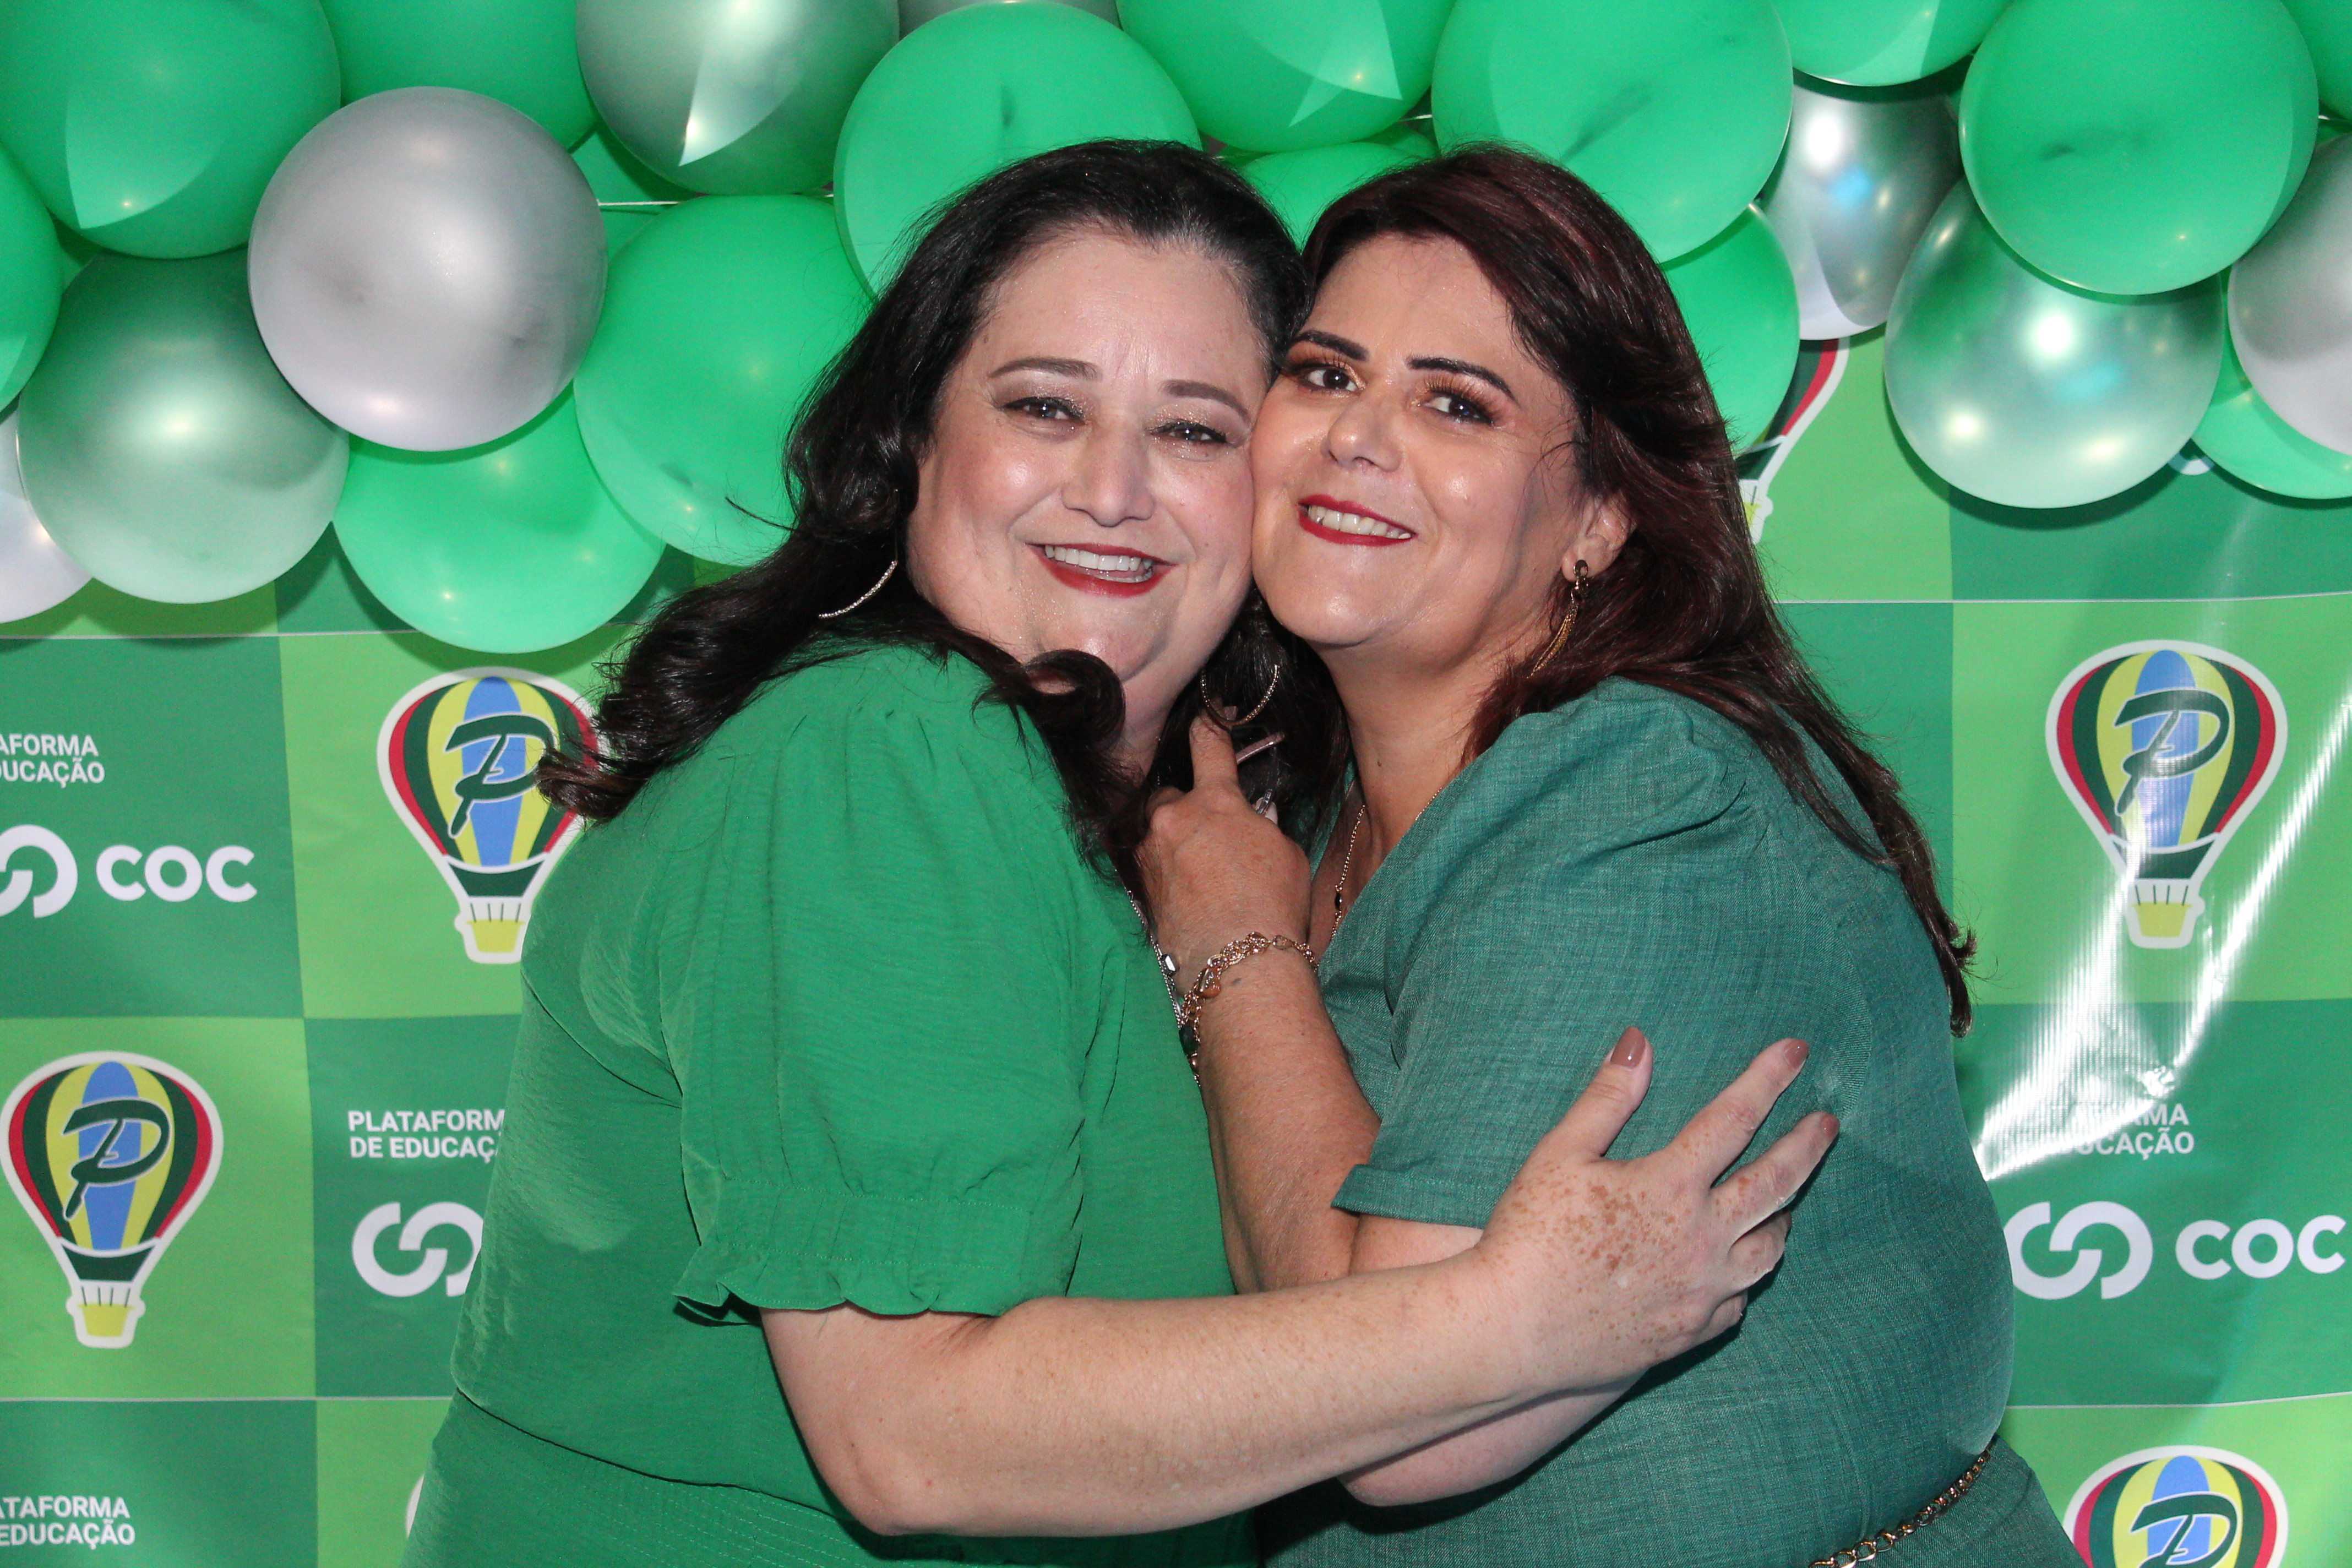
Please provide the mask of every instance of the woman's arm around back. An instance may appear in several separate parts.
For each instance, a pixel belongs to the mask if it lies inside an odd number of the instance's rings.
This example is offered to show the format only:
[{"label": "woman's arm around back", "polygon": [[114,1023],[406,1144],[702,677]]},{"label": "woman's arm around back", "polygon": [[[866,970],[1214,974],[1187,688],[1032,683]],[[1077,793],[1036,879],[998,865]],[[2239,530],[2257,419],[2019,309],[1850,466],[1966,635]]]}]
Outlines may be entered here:
[{"label": "woman's arm around back", "polygon": [[1601,1153],[1639,1101],[1650,1074],[1648,1052],[1612,1061],[1529,1160],[1476,1243],[1441,1260],[1246,1297],[1139,1302],[1040,1298],[994,1318],[935,1314],[885,1319],[851,1307],[763,1314],[772,1355],[804,1440],[824,1478],[863,1522],[880,1531],[969,1534],[1125,1534],[1171,1528],[1234,1512],[1333,1475],[1360,1469],[1562,1390],[1608,1388],[1720,1332],[1737,1320],[1743,1290],[1778,1260],[1780,1231],[1764,1225],[1815,1165],[1835,1131],[1828,1118],[1811,1118],[1731,1183],[1714,1183],[1797,1070],[1789,1052],[1770,1052],[1675,1143],[1641,1161],[1610,1162]]}]

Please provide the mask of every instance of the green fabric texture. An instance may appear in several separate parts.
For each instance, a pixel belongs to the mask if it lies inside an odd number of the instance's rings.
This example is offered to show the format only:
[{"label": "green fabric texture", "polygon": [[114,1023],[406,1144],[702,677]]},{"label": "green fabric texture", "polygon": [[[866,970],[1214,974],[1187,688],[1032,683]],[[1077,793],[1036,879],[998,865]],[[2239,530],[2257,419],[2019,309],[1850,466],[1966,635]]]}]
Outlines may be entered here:
[{"label": "green fabric texture", "polygon": [[[856,1528],[813,1472],[780,1394],[753,1308],[998,1313],[1035,1296],[1182,1297],[1229,1292],[1204,1124],[1156,964],[1124,895],[1080,858],[1046,748],[967,662],[867,648],[774,681],[691,758],[659,775],[617,819],[586,831],[541,891],[523,956],[524,1010],[478,1259],[454,1354],[458,1398],[435,1452],[408,1563],[753,1562],[729,1542],[771,1533],[776,1561],[1210,1565],[1250,1561],[1244,1521],[1124,1541],[881,1541]],[[617,1529],[617,1515],[655,1510],[674,1545]]]},{"label": "green fabric texture", "polygon": [[[1629,1559],[1738,1568],[1793,1568],[1906,1520],[1956,1479],[1992,1439],[2011,1384],[2011,1281],[1996,1211],[1971,1155],[1956,1089],[1945,993],[1930,946],[1895,876],[1843,847],[1741,732],[1698,703],[1615,679],[1559,710],[1522,718],[1441,795],[1365,886],[1321,969],[1327,1003],[1381,1130],[1371,1156],[1340,1187],[1339,1207],[1418,1221],[1482,1226],[1521,1162],[1572,1101],[1627,1025],[1643,1026],[1657,1052],[1652,1089],[1612,1152],[1622,1158],[1657,1150],[1773,1038],[1796,1035],[1813,1047],[1808,1067],[1759,1135],[1758,1150],[1820,1106],[1841,1116],[1842,1137],[1797,1209],[1786,1259],[1732,1334],[1652,1373],[1616,1407],[1526,1475],[1480,1493],[1420,1507],[1372,1510],[1325,1486],[1269,1511],[1265,1537],[1282,1568],[1464,1565],[1613,1568]],[[2023,1464],[2002,1450],[1995,1477],[1903,1546],[1906,1563],[2056,1568],[2077,1561]],[[1817,750],[1812,768],[1854,823],[1860,809]]]}]

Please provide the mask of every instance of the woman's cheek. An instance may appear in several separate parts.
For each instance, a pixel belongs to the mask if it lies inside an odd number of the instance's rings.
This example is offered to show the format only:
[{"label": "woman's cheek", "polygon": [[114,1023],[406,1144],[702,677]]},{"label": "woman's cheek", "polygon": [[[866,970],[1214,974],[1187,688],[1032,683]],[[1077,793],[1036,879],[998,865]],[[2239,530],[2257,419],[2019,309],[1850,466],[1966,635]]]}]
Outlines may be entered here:
[{"label": "woman's cheek", "polygon": [[1200,474],[1189,486],[1183,512],[1188,535],[1202,576],[1220,586],[1247,581],[1251,553],[1255,489],[1245,463],[1217,464],[1215,471]]}]

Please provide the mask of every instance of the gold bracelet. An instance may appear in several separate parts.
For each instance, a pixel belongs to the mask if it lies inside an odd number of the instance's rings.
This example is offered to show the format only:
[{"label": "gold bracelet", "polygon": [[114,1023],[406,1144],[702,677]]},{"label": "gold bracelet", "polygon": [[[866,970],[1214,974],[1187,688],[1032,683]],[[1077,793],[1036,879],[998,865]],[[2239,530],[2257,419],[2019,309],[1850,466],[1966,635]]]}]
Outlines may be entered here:
[{"label": "gold bracelet", "polygon": [[1246,959],[1275,950],[1297,952],[1312,969],[1318,962],[1316,953],[1306,944],[1286,935],[1252,931],[1229,942],[1203,964],[1198,979],[1176,1006],[1180,1029],[1191,1029],[1196,1025],[1202,1004],[1222,993],[1222,976]]}]

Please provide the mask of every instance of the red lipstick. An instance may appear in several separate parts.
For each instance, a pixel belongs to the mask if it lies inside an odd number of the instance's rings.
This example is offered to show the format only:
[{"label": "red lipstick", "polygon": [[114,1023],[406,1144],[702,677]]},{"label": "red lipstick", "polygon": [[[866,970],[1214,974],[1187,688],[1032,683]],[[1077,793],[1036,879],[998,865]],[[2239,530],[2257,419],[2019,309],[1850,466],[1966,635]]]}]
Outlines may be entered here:
[{"label": "red lipstick", "polygon": [[1087,552],[1097,554],[1115,554],[1125,558],[1150,563],[1150,570],[1139,577],[1106,574],[1072,563],[1058,560],[1046,553],[1047,546],[1033,546],[1048,573],[1066,585],[1080,591],[1115,597],[1134,597],[1150,593],[1167,574],[1167,563],[1134,552]]},{"label": "red lipstick", "polygon": [[[1359,504],[1341,501],[1318,493],[1303,498],[1297,502],[1297,518],[1303,530],[1317,537],[1335,543],[1365,546],[1384,546],[1411,542],[1415,536],[1410,530]],[[1400,531],[1400,536],[1349,532],[1325,525],[1311,516],[1309,508],[1362,517]]]}]

